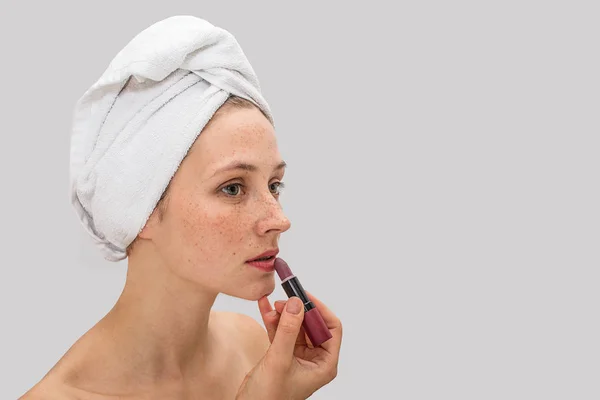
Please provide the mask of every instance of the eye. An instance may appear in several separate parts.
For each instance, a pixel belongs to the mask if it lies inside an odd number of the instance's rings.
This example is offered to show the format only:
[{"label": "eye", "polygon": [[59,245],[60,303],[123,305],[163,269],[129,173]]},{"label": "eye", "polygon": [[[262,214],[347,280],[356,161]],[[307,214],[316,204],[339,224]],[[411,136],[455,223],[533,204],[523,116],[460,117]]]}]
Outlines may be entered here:
[{"label": "eye", "polygon": [[275,182],[270,185],[272,189],[273,188],[277,191],[277,195],[281,194],[281,192],[285,187],[285,183],[283,182]]},{"label": "eye", "polygon": [[[226,192],[224,193],[230,196],[237,196],[237,195],[241,189],[242,185],[238,183],[234,183],[236,184],[230,184],[222,188],[222,191]],[[238,190],[233,190],[233,192],[226,189],[230,189],[233,188],[238,188]]]},{"label": "eye", "polygon": [[[220,190],[229,197],[238,197],[244,185],[239,183],[233,183],[225,186]],[[269,185],[271,192],[278,196],[280,195],[282,190],[285,186],[284,182],[274,182]]]}]

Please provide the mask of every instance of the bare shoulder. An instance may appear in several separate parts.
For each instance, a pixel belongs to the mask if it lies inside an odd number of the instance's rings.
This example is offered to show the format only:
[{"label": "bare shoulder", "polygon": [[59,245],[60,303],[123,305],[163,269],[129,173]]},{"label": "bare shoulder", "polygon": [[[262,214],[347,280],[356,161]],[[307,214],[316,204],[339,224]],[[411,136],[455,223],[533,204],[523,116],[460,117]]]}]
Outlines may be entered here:
[{"label": "bare shoulder", "polygon": [[253,318],[244,314],[226,311],[213,311],[212,315],[221,327],[225,329],[230,337],[234,338],[236,343],[242,345],[246,353],[253,362],[258,362],[264,355],[270,344],[269,338],[265,329],[260,323]]},{"label": "bare shoulder", "polygon": [[68,385],[65,379],[65,375],[71,366],[70,361],[73,357],[73,353],[81,339],[78,340],[38,382],[17,400],[80,400],[81,396],[76,390]]},{"label": "bare shoulder", "polygon": [[71,400],[76,399],[69,392],[66,387],[53,383],[44,379],[43,379],[28,391],[18,398],[18,400],[46,400],[50,399],[63,400]]}]

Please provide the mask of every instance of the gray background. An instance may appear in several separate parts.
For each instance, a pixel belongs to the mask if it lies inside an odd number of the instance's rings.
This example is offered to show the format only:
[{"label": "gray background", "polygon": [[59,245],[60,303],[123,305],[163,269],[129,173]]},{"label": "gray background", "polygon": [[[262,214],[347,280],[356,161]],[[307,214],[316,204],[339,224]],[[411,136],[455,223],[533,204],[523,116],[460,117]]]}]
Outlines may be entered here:
[{"label": "gray background", "polygon": [[[220,2],[178,1],[131,1],[14,3],[3,9],[0,26],[2,55],[0,174],[2,189],[0,307],[0,399],[16,398],[40,380],[70,346],[112,307],[123,286],[127,264],[104,261],[82,229],[68,201],[69,132],[73,104],[100,75],[117,52],[139,31],[169,15],[188,14],[203,17],[235,34],[254,67],[275,114],[282,155],[289,164],[282,202],[293,226],[282,238],[281,251],[307,288],[322,298],[342,319],[345,330],[338,378],[312,396],[317,399],[600,399],[599,297],[599,102],[598,9],[592,1],[398,2]],[[261,320],[255,303],[220,296],[216,308],[243,312]],[[279,285],[270,300],[286,298]]]}]

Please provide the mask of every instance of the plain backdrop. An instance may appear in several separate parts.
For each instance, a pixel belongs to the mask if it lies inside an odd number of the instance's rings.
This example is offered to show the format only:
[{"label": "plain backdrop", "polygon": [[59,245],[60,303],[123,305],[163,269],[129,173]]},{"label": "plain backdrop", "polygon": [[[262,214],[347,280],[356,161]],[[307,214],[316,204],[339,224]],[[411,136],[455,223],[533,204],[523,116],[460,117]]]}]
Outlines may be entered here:
[{"label": "plain backdrop", "polygon": [[[2,189],[0,304],[0,399],[15,399],[39,381],[72,344],[110,310],[123,288],[127,264],[105,262],[80,225],[68,200],[68,172],[71,111],[77,99],[95,82],[119,50],[141,30],[168,16],[185,14],[199,16],[234,33],[254,67],[276,119],[280,150],[289,165],[281,201],[293,227],[281,237],[281,252],[307,288],[321,298],[344,321],[344,335],[338,378],[314,394],[313,399],[568,399],[600,399],[599,247],[600,239],[599,36],[597,1],[260,2],[180,1],[154,2],[129,0],[93,2],[25,2],[6,4],[0,18],[1,71],[0,170]],[[260,321],[257,304],[220,295],[215,308],[246,313]],[[270,300],[286,298],[279,285]]]}]

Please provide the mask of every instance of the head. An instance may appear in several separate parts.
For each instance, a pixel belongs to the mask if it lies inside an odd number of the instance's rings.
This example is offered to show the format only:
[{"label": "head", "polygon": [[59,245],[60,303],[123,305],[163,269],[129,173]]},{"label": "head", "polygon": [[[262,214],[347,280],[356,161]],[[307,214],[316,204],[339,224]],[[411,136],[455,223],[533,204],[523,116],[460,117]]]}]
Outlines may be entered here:
[{"label": "head", "polygon": [[[237,97],[230,97],[211,119],[191,147],[144,227],[135,240],[127,249],[127,255],[132,259],[149,252],[173,273],[208,290],[251,300],[255,300],[273,291],[275,286],[274,273],[266,273],[247,264],[246,261],[268,250],[277,248],[280,235],[291,227],[282,210],[279,200],[285,168],[277,144],[274,128],[259,108],[250,102]],[[252,167],[225,168],[242,163]]]}]

